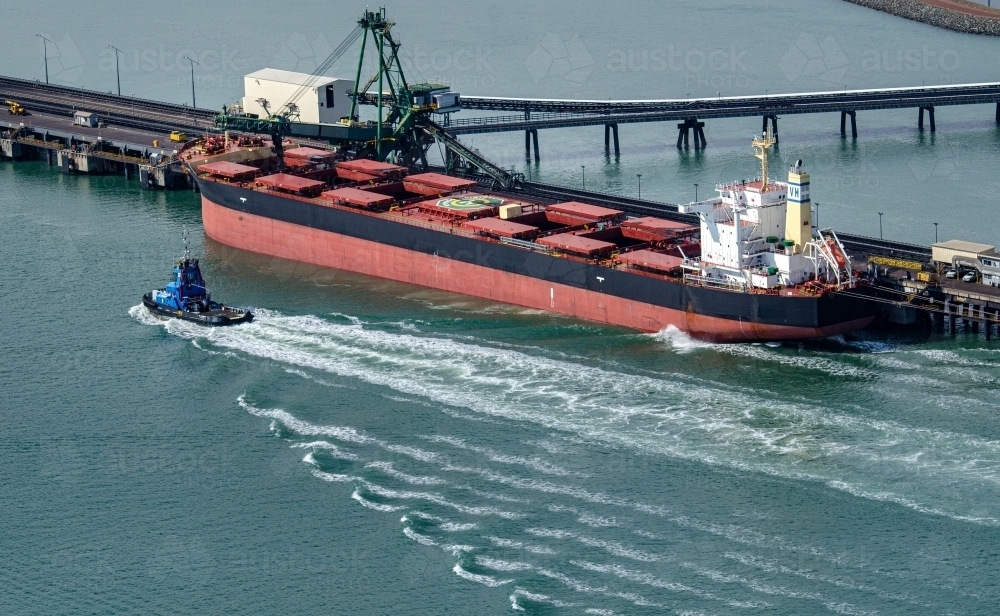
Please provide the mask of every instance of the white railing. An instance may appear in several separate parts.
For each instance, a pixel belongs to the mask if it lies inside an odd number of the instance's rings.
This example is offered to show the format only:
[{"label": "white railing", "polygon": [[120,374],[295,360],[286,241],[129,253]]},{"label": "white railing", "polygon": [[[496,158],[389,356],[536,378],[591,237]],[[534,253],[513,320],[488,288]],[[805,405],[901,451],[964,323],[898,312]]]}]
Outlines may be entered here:
[{"label": "white railing", "polygon": [[685,283],[701,286],[715,288],[719,288],[742,292],[746,292],[747,288],[745,283],[741,284],[728,279],[713,278],[690,274],[684,274],[684,279]]}]

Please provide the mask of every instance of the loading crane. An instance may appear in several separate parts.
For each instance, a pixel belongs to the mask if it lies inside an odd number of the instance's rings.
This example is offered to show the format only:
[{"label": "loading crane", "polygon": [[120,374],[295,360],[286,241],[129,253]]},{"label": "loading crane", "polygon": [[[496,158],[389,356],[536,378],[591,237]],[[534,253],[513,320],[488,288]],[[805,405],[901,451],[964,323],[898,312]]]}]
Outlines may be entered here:
[{"label": "loading crane", "polygon": [[[339,123],[319,125],[323,137],[353,158],[368,158],[413,168],[427,168],[427,151],[435,142],[443,146],[447,169],[473,176],[486,176],[491,182],[510,189],[522,180],[522,175],[502,169],[449,135],[433,119],[433,114],[447,114],[460,110],[459,94],[451,92],[447,83],[409,83],[399,60],[400,43],[391,31],[396,23],[388,19],[383,8],[377,11],[365,11],[357,26],[282,106],[272,108],[272,102],[261,99],[257,101],[266,112],[263,117],[233,111],[227,108],[215,118],[215,129],[271,135],[279,170],[283,168],[283,139],[296,133],[296,127],[318,128],[300,123],[297,102],[344,53],[361,38],[361,44],[353,90],[348,93],[352,99],[350,114]],[[378,65],[373,75],[362,83],[366,52],[373,48]],[[374,122],[359,122],[358,104],[375,105],[377,118]],[[370,92],[370,88],[377,83],[377,90]]]},{"label": "loading crane", "polygon": [[[356,117],[359,98],[369,96],[368,89],[377,82],[376,94],[371,97],[377,106],[376,136],[374,146],[374,159],[387,160],[406,166],[420,165],[426,167],[426,151],[434,139],[419,127],[437,109],[434,104],[435,96],[449,91],[448,85],[428,83],[409,85],[398,57],[400,45],[392,33],[395,22],[388,20],[384,8],[378,11],[366,11],[358,25],[364,32],[352,96],[351,118]],[[378,66],[376,72],[361,86],[361,76],[365,58],[366,47],[370,37],[376,50]]]}]

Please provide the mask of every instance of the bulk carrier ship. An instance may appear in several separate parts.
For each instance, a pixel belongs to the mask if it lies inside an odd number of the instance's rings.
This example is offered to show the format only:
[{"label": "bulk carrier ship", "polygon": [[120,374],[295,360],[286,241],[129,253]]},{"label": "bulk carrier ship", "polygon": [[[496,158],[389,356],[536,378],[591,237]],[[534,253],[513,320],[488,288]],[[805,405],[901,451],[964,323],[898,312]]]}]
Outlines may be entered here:
[{"label": "bulk carrier ship", "polygon": [[768,177],[768,151],[775,141],[767,132],[752,142],[762,170],[761,177],[717,186],[717,197],[678,207],[682,213],[698,214],[698,226],[654,216],[633,217],[617,210],[581,202],[542,203],[507,191],[483,190],[475,180],[436,173],[411,172],[405,167],[369,159],[342,160],[338,152],[304,147],[283,151],[287,167],[277,174],[266,172],[276,161],[265,148],[232,148],[210,157],[196,147],[185,153],[201,193],[204,230],[209,237],[231,247],[649,332],[674,327],[700,339],[721,342],[795,340],[844,334],[866,327],[875,317],[875,306],[861,297],[865,288],[834,231],[813,226],[809,192],[811,179],[799,160],[789,171],[787,182]]},{"label": "bulk carrier ship", "polygon": [[[181,154],[201,193],[204,229],[210,238],[236,248],[651,332],[673,327],[702,339],[721,342],[791,340],[844,334],[868,326],[876,311],[834,231],[812,225],[808,175],[799,161],[782,182],[768,176],[768,154],[775,141],[769,132],[752,141],[763,172],[757,179],[717,186],[718,197],[679,207],[688,222],[674,220],[665,209],[662,216],[630,216],[627,212],[580,201],[555,202],[527,196],[516,176],[496,166],[449,134],[436,120],[461,109],[461,97],[442,84],[407,82],[390,21],[383,10],[366,11],[355,29],[312,75],[297,75],[281,89],[255,90],[261,83],[281,72],[267,70],[247,76],[243,106],[224,110],[214,121],[219,134],[186,145]],[[319,76],[359,39],[361,51],[353,87],[345,93]],[[444,148],[445,173],[428,173],[427,150],[435,141]],[[327,140],[334,148],[293,147],[290,134]],[[366,48],[377,54],[376,74],[362,82]],[[359,105],[375,106],[375,121],[360,121]],[[277,109],[263,94],[289,98]],[[268,148],[257,135],[270,135],[274,147]],[[320,121],[303,124],[306,112]]]}]

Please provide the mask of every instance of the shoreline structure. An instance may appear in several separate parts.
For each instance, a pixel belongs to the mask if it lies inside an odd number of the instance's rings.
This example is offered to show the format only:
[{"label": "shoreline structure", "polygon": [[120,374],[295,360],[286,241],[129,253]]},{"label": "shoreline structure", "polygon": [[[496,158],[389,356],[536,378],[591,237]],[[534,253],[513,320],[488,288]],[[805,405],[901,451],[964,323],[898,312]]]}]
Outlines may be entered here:
[{"label": "shoreline structure", "polygon": [[965,33],[1000,36],[1000,10],[995,9],[963,0],[845,0],[848,2],[933,26]]}]

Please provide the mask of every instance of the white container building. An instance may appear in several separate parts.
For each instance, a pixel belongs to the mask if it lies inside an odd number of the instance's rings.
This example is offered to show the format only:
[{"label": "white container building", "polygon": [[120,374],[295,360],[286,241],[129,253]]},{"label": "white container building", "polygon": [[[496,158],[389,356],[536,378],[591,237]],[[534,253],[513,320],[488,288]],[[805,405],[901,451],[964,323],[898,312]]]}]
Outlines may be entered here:
[{"label": "white container building", "polygon": [[99,123],[99,118],[97,114],[92,112],[76,111],[74,114],[74,118],[73,122],[75,125],[89,127],[98,127]]},{"label": "white container building", "polygon": [[268,113],[258,101],[262,98],[268,102],[268,108],[272,114],[284,113],[286,103],[293,102],[297,105],[299,113],[299,121],[305,123],[336,123],[350,114],[352,100],[346,93],[353,88],[353,80],[314,76],[307,74],[269,68],[265,68],[244,76],[245,94],[242,104],[245,113],[266,117]]}]

